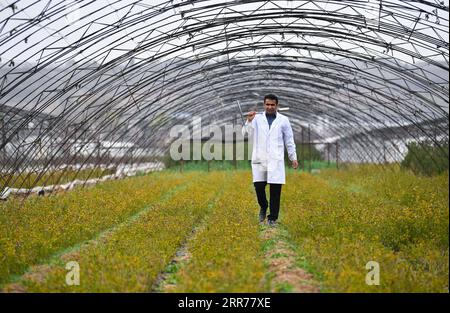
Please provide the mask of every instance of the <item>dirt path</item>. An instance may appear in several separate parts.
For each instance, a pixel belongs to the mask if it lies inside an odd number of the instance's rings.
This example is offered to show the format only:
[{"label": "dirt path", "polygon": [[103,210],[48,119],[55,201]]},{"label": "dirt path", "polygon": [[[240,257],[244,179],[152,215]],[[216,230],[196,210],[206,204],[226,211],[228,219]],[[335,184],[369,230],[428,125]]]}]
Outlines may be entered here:
[{"label": "dirt path", "polygon": [[183,244],[176,252],[174,257],[171,261],[166,267],[163,272],[160,273],[156,281],[155,285],[151,287],[151,292],[163,293],[174,292],[174,290],[177,286],[177,274],[180,269],[189,261],[191,257],[191,253],[188,249],[188,243],[192,240],[194,240],[195,234],[201,229],[204,224],[203,220],[200,225],[195,227],[192,231],[190,236],[186,240]]},{"label": "dirt path", "polygon": [[[299,267],[298,262],[300,258],[296,252],[294,246],[289,243],[288,233],[281,224],[274,227],[270,227],[266,225],[262,225],[260,234],[263,243],[264,256],[267,263],[268,272],[261,283],[261,285],[270,288],[270,292],[315,293],[320,292],[319,284],[310,273]],[[170,263],[160,275],[155,286],[153,286],[152,291],[164,293],[169,292],[174,292],[177,286],[177,274],[190,260],[191,254],[187,247],[189,241],[194,240],[196,234],[204,228],[207,223],[206,218],[193,229],[191,234],[184,244],[177,250],[176,254]]]},{"label": "dirt path", "polygon": [[289,243],[289,235],[282,225],[278,224],[277,226],[273,227],[265,225],[260,226],[261,233],[260,234],[264,243],[263,247],[265,258],[267,263],[268,271],[265,278],[268,283],[271,292],[315,293],[320,292],[319,283],[315,281],[312,275],[303,269],[299,267],[298,262],[300,258],[296,252],[294,246]]},{"label": "dirt path", "polygon": [[165,293],[174,292],[177,286],[177,275],[180,269],[186,265],[191,258],[191,254],[188,248],[189,243],[194,240],[197,233],[201,231],[207,226],[209,214],[210,214],[219,200],[223,195],[223,191],[218,192],[209,204],[207,211],[198,223],[192,229],[190,234],[183,243],[177,250],[173,258],[165,268],[158,276],[155,283],[150,287],[150,292]]}]

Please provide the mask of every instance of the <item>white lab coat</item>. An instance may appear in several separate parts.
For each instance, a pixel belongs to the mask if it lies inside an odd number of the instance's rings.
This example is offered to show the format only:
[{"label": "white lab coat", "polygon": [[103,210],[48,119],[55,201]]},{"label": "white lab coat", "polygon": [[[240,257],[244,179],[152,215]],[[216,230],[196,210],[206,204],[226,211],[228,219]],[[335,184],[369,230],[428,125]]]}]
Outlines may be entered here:
[{"label": "white lab coat", "polygon": [[243,137],[247,132],[249,136],[249,144],[253,144],[252,151],[252,166],[253,182],[266,181],[270,184],[285,184],[284,146],[286,146],[290,161],[297,160],[296,147],[293,136],[293,132],[289,121],[287,117],[278,112],[270,127],[265,113],[256,115],[250,124],[247,120],[242,130]]}]

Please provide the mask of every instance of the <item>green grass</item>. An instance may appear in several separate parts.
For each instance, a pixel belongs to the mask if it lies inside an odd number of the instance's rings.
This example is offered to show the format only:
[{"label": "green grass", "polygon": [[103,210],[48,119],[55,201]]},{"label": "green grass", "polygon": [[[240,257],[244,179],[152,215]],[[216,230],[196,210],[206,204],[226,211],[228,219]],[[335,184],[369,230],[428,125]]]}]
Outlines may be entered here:
[{"label": "green grass", "polygon": [[[235,165],[235,161],[224,160],[226,161],[219,161],[213,160],[209,162],[209,170],[212,171],[223,170],[227,171],[238,170],[247,170],[251,171],[251,166],[250,161],[244,160],[238,160]],[[170,167],[164,170],[169,172],[192,171],[208,171],[208,161],[185,161],[182,165],[178,162],[174,164]],[[316,170],[331,169],[336,167],[336,165],[333,161],[329,164],[325,161],[311,161],[311,170]],[[305,161],[304,165],[304,169],[299,168],[295,170],[293,169],[290,161],[285,161],[285,167],[286,173],[301,172],[309,172],[309,161]]]},{"label": "green grass", "polygon": [[275,286],[275,291],[281,293],[289,293],[293,291],[293,286],[291,284],[284,282],[285,283],[280,283]]}]

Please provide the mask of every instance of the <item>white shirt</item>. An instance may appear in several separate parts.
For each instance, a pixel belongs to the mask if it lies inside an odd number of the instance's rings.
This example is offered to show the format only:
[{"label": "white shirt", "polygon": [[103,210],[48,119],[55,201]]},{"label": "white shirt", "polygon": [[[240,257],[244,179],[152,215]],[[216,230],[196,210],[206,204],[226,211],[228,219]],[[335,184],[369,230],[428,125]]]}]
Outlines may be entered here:
[{"label": "white shirt", "polygon": [[284,148],[286,147],[289,160],[293,161],[297,159],[296,148],[294,140],[292,128],[288,119],[286,116],[278,112],[270,128],[265,114],[256,114],[254,118],[251,122],[247,120],[242,130],[242,134],[248,133],[249,137],[249,144],[253,144],[252,153],[252,166],[253,182],[260,181],[267,181],[267,183],[280,184],[285,184]]}]

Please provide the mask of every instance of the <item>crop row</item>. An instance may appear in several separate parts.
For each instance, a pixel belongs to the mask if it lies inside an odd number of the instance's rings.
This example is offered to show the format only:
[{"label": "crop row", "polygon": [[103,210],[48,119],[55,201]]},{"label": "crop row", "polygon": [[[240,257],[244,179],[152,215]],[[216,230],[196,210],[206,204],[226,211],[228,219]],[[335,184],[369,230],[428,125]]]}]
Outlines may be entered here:
[{"label": "crop row", "polygon": [[187,178],[175,173],[171,174],[153,173],[147,176],[128,178],[123,180],[109,181],[87,188],[77,188],[70,192],[41,197],[30,197],[23,201],[11,200],[0,205],[0,265],[0,285],[22,274],[32,265],[46,262],[50,257],[84,241],[91,239],[100,233],[126,220],[141,210],[146,206],[157,201],[168,190],[182,183]]},{"label": "crop row", "polygon": [[[194,177],[184,177],[188,181],[192,181],[184,189],[155,203],[133,220],[122,224],[110,232],[69,253],[63,255],[48,266],[36,268],[23,278],[20,282],[28,292],[141,292],[151,291],[157,280],[159,274],[174,255],[177,249],[189,234],[194,225],[202,218],[208,207],[208,203],[216,197],[221,188],[221,173],[215,173],[208,175],[201,173]],[[77,262],[80,270],[80,285],[70,285],[66,284],[67,271],[65,265],[69,262]],[[146,193],[152,193],[150,188]]]},{"label": "crop row", "polygon": [[217,201],[213,211],[207,216],[203,226],[187,244],[187,249],[191,256],[185,265],[181,267],[176,274],[175,282],[175,288],[170,291],[179,292],[263,292],[268,290],[263,281],[264,273],[264,257],[262,252],[257,220],[258,206],[251,182],[251,176],[248,172],[237,171],[228,178],[232,183],[228,185],[223,194]]},{"label": "crop row", "polygon": [[320,176],[328,181],[333,185],[339,185],[347,187],[351,191],[356,192],[369,193],[374,196],[406,206],[419,206],[427,202],[432,204],[437,207],[445,207],[449,200],[448,185],[448,172],[440,175],[432,176],[424,176],[416,175],[410,171],[403,170],[397,165],[387,165],[383,171],[379,166],[367,165],[363,166],[351,167],[346,170],[340,171],[333,170],[323,171]]},{"label": "crop row", "polygon": [[[388,188],[376,185],[376,178],[369,175],[380,175],[375,171],[370,174],[366,172],[346,174],[328,172],[324,177],[301,174],[295,174],[289,177],[282,202],[285,213],[283,221],[292,237],[323,279],[324,291],[361,292],[448,292],[449,256],[448,242],[449,228],[448,220],[449,216],[448,200],[448,181],[440,181],[433,186],[434,192],[419,178],[405,174],[389,175],[383,176],[382,183],[394,189],[388,193]],[[366,264],[370,261],[378,262],[380,270],[380,285],[366,284]],[[395,193],[403,195],[414,193],[413,201],[404,197],[395,198]],[[367,190],[361,188],[356,182],[371,182],[366,184]],[[330,175],[335,179],[334,184],[330,184]]]}]

